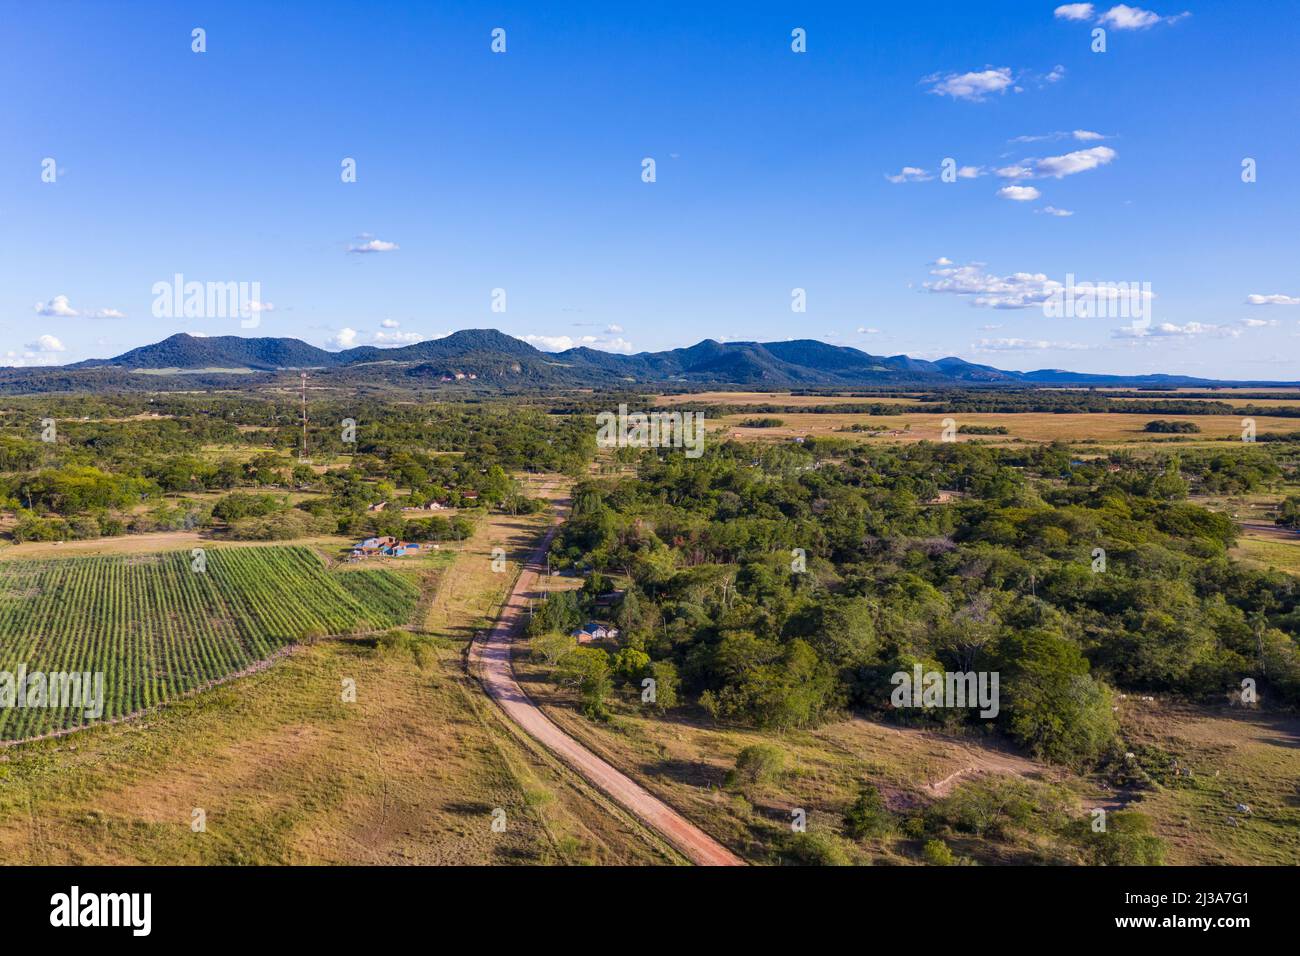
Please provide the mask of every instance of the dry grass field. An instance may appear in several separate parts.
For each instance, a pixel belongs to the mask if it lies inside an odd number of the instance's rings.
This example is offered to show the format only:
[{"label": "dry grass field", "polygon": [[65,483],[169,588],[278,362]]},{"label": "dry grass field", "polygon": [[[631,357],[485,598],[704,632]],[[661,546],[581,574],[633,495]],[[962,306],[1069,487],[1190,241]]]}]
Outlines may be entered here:
[{"label": "dry grass field", "polygon": [[[749,415],[732,415],[706,422],[706,429],[715,436],[735,437],[747,441],[788,441],[799,436],[836,437],[865,442],[893,442],[940,441],[944,418],[951,417],[959,425],[1002,426],[1009,429],[1009,435],[957,434],[958,441],[1014,442],[1083,441],[1141,443],[1170,439],[1169,435],[1143,432],[1144,424],[1156,418],[1177,419],[1176,415],[1098,413],[1012,413],[908,414],[881,416],[846,413],[778,413],[784,425],[770,428],[747,428],[740,425]],[[1239,439],[1242,431],[1241,419],[1235,416],[1188,416],[1203,429],[1200,434],[1176,437],[1202,441],[1223,438]],[[1300,419],[1257,417],[1256,431],[1300,431]],[[887,431],[874,437],[869,433],[842,430],[853,424],[883,426]]]},{"label": "dry grass field", "polygon": [[919,400],[916,396],[905,393],[881,397],[855,397],[847,395],[793,395],[788,392],[742,392],[714,391],[683,394],[656,396],[655,405],[666,406],[719,404],[744,405],[764,405],[769,404],[795,406],[878,403],[885,404],[916,404]]}]

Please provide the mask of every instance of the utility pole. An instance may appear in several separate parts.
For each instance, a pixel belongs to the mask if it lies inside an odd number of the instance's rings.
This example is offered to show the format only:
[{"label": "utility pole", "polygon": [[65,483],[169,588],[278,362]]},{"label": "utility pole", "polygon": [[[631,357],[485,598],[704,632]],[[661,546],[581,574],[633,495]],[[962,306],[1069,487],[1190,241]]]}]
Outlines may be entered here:
[{"label": "utility pole", "polygon": [[301,460],[305,462],[308,458],[307,417],[305,399],[305,387],[307,375],[304,370],[301,374],[301,399],[302,421],[302,449]]}]

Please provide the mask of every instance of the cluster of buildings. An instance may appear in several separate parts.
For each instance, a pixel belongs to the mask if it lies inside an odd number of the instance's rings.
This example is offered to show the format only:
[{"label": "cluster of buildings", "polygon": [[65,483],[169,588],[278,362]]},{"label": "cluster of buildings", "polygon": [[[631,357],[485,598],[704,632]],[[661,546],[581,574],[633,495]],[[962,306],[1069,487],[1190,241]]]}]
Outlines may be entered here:
[{"label": "cluster of buildings", "polygon": [[390,535],[384,535],[365,539],[352,547],[348,560],[355,561],[378,557],[400,557],[413,553],[418,553],[422,547],[418,543],[402,541]]}]

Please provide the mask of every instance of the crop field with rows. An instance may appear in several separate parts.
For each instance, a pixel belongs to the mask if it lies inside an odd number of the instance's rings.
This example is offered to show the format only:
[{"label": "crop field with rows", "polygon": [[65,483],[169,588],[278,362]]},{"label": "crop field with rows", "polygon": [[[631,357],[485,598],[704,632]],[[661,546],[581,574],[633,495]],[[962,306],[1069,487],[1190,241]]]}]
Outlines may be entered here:
[{"label": "crop field with rows", "polygon": [[[312,550],[300,547],[208,549],[205,569],[195,571],[189,551],[142,555],[80,557],[0,563],[0,704],[0,740],[16,740],[117,717],[157,705],[204,684],[235,674],[300,638],[378,630],[407,622],[419,597],[419,586],[404,574],[380,570],[330,570]],[[27,673],[103,673],[104,705],[100,717],[87,716],[85,707],[43,707],[30,686],[26,697],[12,693],[21,668]],[[4,696],[4,680],[11,681],[8,701]]]}]

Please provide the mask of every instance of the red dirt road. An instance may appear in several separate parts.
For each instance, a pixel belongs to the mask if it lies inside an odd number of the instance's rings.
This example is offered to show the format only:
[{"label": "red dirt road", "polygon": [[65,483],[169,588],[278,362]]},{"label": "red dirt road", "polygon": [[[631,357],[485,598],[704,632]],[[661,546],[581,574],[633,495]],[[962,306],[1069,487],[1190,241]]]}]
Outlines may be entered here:
[{"label": "red dirt road", "polygon": [[526,614],[529,595],[536,590],[539,571],[556,530],[552,528],[539,546],[529,557],[494,627],[471,646],[470,663],[488,694],[499,704],[508,717],[584,777],[665,838],[693,862],[700,865],[743,865],[743,861],[628,777],[586,749],[547,718],[517,683],[512,668],[512,647]]}]

